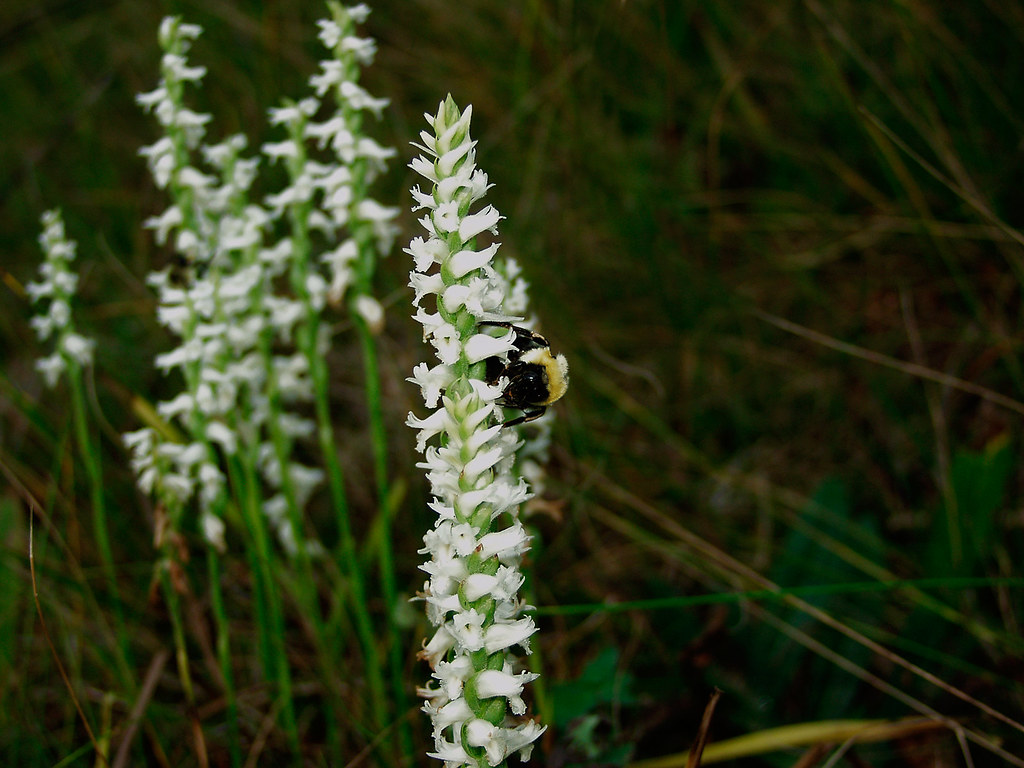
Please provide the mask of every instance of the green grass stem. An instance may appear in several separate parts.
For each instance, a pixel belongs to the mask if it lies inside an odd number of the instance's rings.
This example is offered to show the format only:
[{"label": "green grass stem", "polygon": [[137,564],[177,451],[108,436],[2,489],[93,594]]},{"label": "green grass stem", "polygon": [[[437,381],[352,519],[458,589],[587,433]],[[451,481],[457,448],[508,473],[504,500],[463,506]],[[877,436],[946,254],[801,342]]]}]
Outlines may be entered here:
[{"label": "green grass stem", "polygon": [[180,598],[170,570],[181,565],[175,563],[173,554],[174,544],[168,541],[164,548],[163,561],[157,564],[160,583],[166,602],[172,626],[176,663],[179,677],[189,709],[195,707],[195,696],[191,676],[187,645],[181,617],[181,605]]},{"label": "green grass stem", "polygon": [[125,621],[124,612],[110,540],[106,510],[102,467],[100,463],[100,447],[89,429],[85,402],[82,367],[75,361],[67,358],[67,369],[75,433],[81,459],[89,480],[93,535],[98,549],[102,568],[113,607],[115,628],[119,650],[119,665],[124,680],[131,679],[132,656],[130,642]]},{"label": "green grass stem", "polygon": [[385,431],[376,343],[372,332],[365,320],[356,312],[351,312],[358,333],[364,364],[364,380],[373,454],[378,508],[378,528],[379,540],[376,549],[388,631],[388,663],[395,706],[394,711],[399,715],[397,727],[402,750],[407,756],[414,753],[411,728],[408,718],[402,717],[408,706],[403,658],[402,633],[395,620],[398,601],[391,530],[392,510],[387,471],[387,436]]},{"label": "green grass stem", "polygon": [[287,651],[284,616],[275,572],[277,556],[273,549],[261,504],[260,485],[255,463],[250,461],[243,463],[238,474],[241,481],[240,500],[252,546],[247,548],[252,569],[257,600],[263,607],[257,612],[265,672],[275,684],[275,700],[279,708],[279,715],[291,749],[297,760],[301,743],[294,709],[293,688]]},{"label": "green grass stem", "polygon": [[[384,728],[389,718],[389,708],[378,651],[381,640],[373,624],[363,576],[358,560],[357,547],[349,516],[349,509],[343,472],[335,443],[329,403],[329,381],[327,365],[319,349],[321,322],[320,312],[313,304],[306,285],[312,251],[309,222],[312,204],[304,201],[290,207],[288,213],[292,248],[290,278],[293,289],[305,306],[304,320],[296,330],[297,345],[307,361],[312,382],[318,443],[326,468],[331,499],[338,525],[343,570],[350,582],[351,608],[363,652],[374,728],[379,730]],[[293,182],[302,174],[306,159],[302,122],[296,121],[288,125],[292,140],[297,149],[296,155],[288,159],[288,171]]]},{"label": "green grass stem", "polygon": [[331,499],[339,529],[339,544],[342,570],[349,580],[352,613],[362,649],[365,663],[364,668],[368,684],[375,727],[383,728],[388,719],[387,700],[378,652],[380,641],[373,626],[362,572],[359,564],[358,551],[350,519],[343,472],[335,444],[328,400],[326,363],[311,349],[307,349],[314,389],[318,442],[326,466]]},{"label": "green grass stem", "polygon": [[238,723],[238,705],[233,672],[230,636],[230,623],[225,607],[221,581],[222,576],[221,559],[213,547],[207,547],[206,551],[207,573],[215,631],[215,643],[216,653],[222,677],[226,704],[226,719],[232,768],[240,768],[242,761]]}]

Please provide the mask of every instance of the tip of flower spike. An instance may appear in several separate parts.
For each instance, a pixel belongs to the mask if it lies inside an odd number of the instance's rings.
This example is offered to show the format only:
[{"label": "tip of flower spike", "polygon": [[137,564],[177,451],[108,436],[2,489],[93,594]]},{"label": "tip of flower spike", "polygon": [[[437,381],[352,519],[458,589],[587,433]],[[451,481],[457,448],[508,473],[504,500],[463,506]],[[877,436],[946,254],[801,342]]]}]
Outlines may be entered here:
[{"label": "tip of flower spike", "polygon": [[158,41],[161,47],[166,50],[170,49],[176,42],[180,43],[184,41],[197,39],[203,30],[199,25],[182,23],[180,16],[167,16],[162,19],[158,33]]},{"label": "tip of flower spike", "polygon": [[445,113],[446,121],[450,124],[459,120],[461,116],[468,120],[472,112],[472,105],[467,106],[465,112],[460,114],[460,110],[451,94],[449,92],[442,103],[442,107]]}]

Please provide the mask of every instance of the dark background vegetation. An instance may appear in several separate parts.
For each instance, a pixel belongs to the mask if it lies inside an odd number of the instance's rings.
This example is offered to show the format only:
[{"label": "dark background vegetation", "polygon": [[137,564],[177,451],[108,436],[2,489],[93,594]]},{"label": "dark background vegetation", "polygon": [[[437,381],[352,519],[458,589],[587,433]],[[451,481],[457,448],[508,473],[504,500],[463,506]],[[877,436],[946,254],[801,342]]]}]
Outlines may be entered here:
[{"label": "dark background vegetation", "polygon": [[[502,250],[521,259],[546,336],[572,361],[573,387],[555,414],[553,474],[535,523],[539,533],[530,565],[533,600],[542,608],[724,593],[763,586],[683,535],[688,531],[785,588],[871,580],[1019,576],[1022,547],[1021,397],[1022,167],[1024,160],[1024,9],[1018,4],[924,0],[736,2],[609,0],[377,0],[366,28],[381,48],[363,83],[392,103],[372,132],[401,155],[375,197],[403,207],[401,246],[416,231],[409,205],[411,142],[445,93],[472,107],[479,162],[495,185],[489,198],[502,212]],[[80,328],[98,339],[95,402],[108,423],[105,446],[117,552],[138,618],[138,644],[149,654],[170,642],[166,627],[148,618],[151,538],[146,506],[132,491],[117,433],[138,426],[128,404],[134,393],[156,400],[172,391],[150,364],[171,342],[156,324],[144,274],[168,259],[139,224],[164,206],[136,152],[155,137],[155,125],[133,102],[158,79],[157,24],[172,11],[206,28],[192,55],[209,70],[198,106],[215,114],[212,136],[245,131],[253,147],[270,138],[264,114],[284,96],[300,96],[320,54],[314,35],[319,2],[6,2],[0,4],[0,430],[0,585],[0,764],[52,765],[84,740],[41,636],[29,588],[25,497],[12,480],[52,506],[54,519],[91,575],[97,567],[76,485],[64,397],[46,393],[31,366],[41,351],[29,332],[22,286],[36,274],[38,216],[58,204],[80,246]],[[711,690],[724,689],[710,732],[715,740],[811,719],[913,716],[912,708],[840,668],[779,627],[798,631],[1020,755],[1022,734],[780,601],[725,602],[718,604],[542,615],[537,643],[545,696],[559,714],[534,760],[540,765],[604,765],[680,751],[690,745]],[[971,588],[840,590],[814,605],[1012,717],[1022,712],[1021,588],[991,583]],[[395,543],[402,583],[418,588],[419,537],[430,519],[404,416],[419,396],[403,379],[426,352],[408,315],[407,256],[396,250],[379,270],[389,323],[381,342],[394,478],[408,484]],[[56,547],[39,559],[42,600],[60,651],[74,659],[94,623]],[[345,430],[350,477],[369,476],[356,344],[341,324],[333,358],[340,428]],[[940,731],[852,749],[844,758],[854,765],[968,765],[951,731]],[[165,692],[151,711],[158,728],[186,733],[174,694]],[[744,765],[793,765],[803,751],[764,753]],[[98,713],[103,669],[86,669],[81,676]],[[373,517],[372,490],[353,485],[354,507]],[[975,765],[1003,763],[973,746]],[[428,670],[410,659],[410,680],[424,680]],[[962,389],[963,381],[1014,401]],[[177,765],[196,764],[186,749]]]}]

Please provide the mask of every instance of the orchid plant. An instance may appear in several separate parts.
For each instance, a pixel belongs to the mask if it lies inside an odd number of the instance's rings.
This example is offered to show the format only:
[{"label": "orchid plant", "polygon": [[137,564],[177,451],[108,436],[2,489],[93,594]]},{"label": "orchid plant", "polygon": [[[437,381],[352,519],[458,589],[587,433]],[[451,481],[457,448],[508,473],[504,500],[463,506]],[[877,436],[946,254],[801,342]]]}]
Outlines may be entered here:
[{"label": "orchid plant", "polygon": [[[156,295],[156,317],[175,342],[154,364],[182,388],[152,408],[141,396],[134,405],[145,426],[123,435],[139,489],[151,499],[156,557],[153,584],[162,590],[174,637],[180,687],[192,712],[201,702],[186,602],[198,577],[189,567],[190,550],[203,549],[216,663],[214,680],[223,693],[233,766],[242,764],[240,673],[264,678],[292,754],[299,755],[304,734],[286,638],[292,609],[314,650],[324,691],[316,706],[334,762],[347,762],[347,733],[382,734],[395,727],[396,738],[373,744],[380,764],[396,764],[412,755],[412,736],[405,718],[403,656],[389,531],[391,493],[375,338],[384,328],[384,309],[372,291],[375,266],[394,244],[396,209],[373,201],[367,189],[395,154],[362,131],[365,116],[380,118],[388,101],[371,96],[357,81],[377,50],[374,41],[355,34],[370,8],[328,1],[332,17],[318,22],[327,57],[309,80],[311,94],[269,111],[269,123],[286,134],[249,155],[244,135],[208,142],[213,116],[192,110],[189,97],[207,73],[188,59],[202,28],[170,16],[160,25],[161,75],[158,87],[137,97],[142,108],[156,117],[162,135],[140,152],[169,205],[146,222],[157,243],[174,253],[170,264],[147,277]],[[516,336],[500,324],[529,324],[526,284],[515,261],[498,256],[496,208],[478,205],[490,187],[486,173],[476,167],[470,108],[461,111],[449,96],[429,119],[411,167],[430,184],[411,190],[427,235],[410,241],[414,314],[437,360],[416,365],[410,380],[420,387],[429,415],[408,417],[430,486],[437,521],[423,538],[427,581],[420,596],[434,629],[419,654],[432,668],[432,681],[419,689],[433,724],[431,755],[449,768],[499,766],[514,754],[526,761],[545,727],[528,717],[523,688],[539,676],[520,663],[537,628],[524,600],[521,562],[531,543],[519,513],[541,482],[548,437],[546,424],[530,425],[527,439],[502,423],[502,380],[488,380],[486,360],[508,356]],[[66,374],[72,385],[78,435],[93,485],[95,535],[117,614],[121,650],[119,668],[130,690],[134,675],[103,504],[102,473],[85,419],[82,373],[92,365],[93,343],[75,330],[70,307],[78,279],[70,266],[76,249],[56,211],[44,215],[42,278],[26,290],[41,310],[32,323],[41,339],[57,342],[38,367],[50,387]],[[374,523],[372,547],[360,548],[350,522],[345,480],[333,431],[326,360],[334,325],[324,318],[332,310],[344,313],[362,350],[379,520]],[[240,551],[248,557],[259,669],[240,669],[226,562]],[[335,513],[331,543],[306,510],[322,487]],[[363,662],[355,689],[365,689],[368,705],[353,711],[338,691],[353,678],[346,667],[355,653]],[[365,581],[375,555],[387,618],[373,617]],[[263,170],[272,163],[284,166],[285,186],[265,194]],[[358,641],[337,653],[349,629]]]},{"label": "orchid plant", "polygon": [[[156,497],[164,523],[158,541],[172,570],[177,549],[174,540],[194,503],[216,573],[216,555],[226,552],[231,534],[256,551],[256,587],[266,611],[261,640],[273,660],[265,671],[278,684],[283,721],[296,747],[299,739],[290,701],[291,680],[283,644],[284,610],[279,596],[270,531],[299,574],[287,580],[320,648],[329,646],[333,619],[323,614],[313,563],[327,552],[304,510],[326,478],[340,533],[337,556],[344,565],[367,669],[374,728],[382,728],[388,718],[383,674],[377,658],[380,642],[370,616],[328,404],[326,354],[331,343],[330,325],[322,319],[329,307],[345,309],[357,327],[367,359],[367,389],[378,388],[372,337],[383,328],[383,309],[371,292],[375,262],[392,247],[397,209],[373,201],[366,190],[394,154],[361,130],[365,112],[379,118],[388,100],[373,97],[358,84],[360,69],[373,61],[375,41],[357,35],[354,28],[369,15],[369,6],[328,3],[332,18],[319,21],[320,39],[329,54],[309,81],[312,94],[269,111],[269,123],[286,131],[283,140],[263,144],[261,156],[244,157],[247,140],[239,134],[212,145],[204,141],[211,115],[193,112],[186,104],[187,89],[199,86],[206,69],[189,64],[188,53],[202,29],[169,16],[161,25],[162,79],[157,89],[137,97],[141,106],[155,115],[165,134],[143,151],[157,186],[170,194],[170,207],[147,222],[159,243],[173,246],[177,263],[149,276],[158,296],[158,319],[181,343],[156,359],[161,370],[180,371],[185,390],[156,407],[163,422],[125,435],[142,490]],[[265,163],[280,163],[288,174],[285,187],[258,200],[253,192]],[[223,679],[231,680],[226,617],[218,616]],[[296,447],[317,440],[323,468],[298,461]],[[377,442],[385,438],[378,407],[371,415]],[[393,584],[389,555],[383,568],[386,584]],[[175,424],[186,438],[167,438]],[[386,495],[386,479],[378,470],[378,487]],[[173,579],[164,587],[173,608]],[[179,663],[186,690],[188,665]],[[385,597],[395,604],[392,588]]]}]

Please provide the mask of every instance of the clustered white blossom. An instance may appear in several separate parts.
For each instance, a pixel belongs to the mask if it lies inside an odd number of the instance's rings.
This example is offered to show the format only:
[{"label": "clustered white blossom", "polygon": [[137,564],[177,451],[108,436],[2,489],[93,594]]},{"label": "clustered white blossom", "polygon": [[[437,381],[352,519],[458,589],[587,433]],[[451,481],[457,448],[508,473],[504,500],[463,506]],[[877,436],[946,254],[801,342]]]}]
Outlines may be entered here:
[{"label": "clustered white blossom", "polygon": [[[168,191],[172,204],[147,222],[159,244],[171,242],[179,263],[149,276],[158,296],[157,319],[181,341],[178,347],[156,358],[163,371],[180,370],[186,389],[157,407],[161,417],[184,426],[190,442],[167,442],[149,428],[125,436],[142,489],[180,506],[198,498],[201,528],[210,544],[224,549],[222,509],[226,482],[222,458],[237,455],[253,457],[270,492],[262,507],[286,552],[294,554],[303,543],[312,554],[321,551],[318,541],[305,541],[299,512],[323,480],[323,471],[294,461],[290,446],[316,432],[315,422],[294,412],[294,406],[313,399],[312,358],[323,357],[329,344],[328,327],[317,322],[329,299],[340,299],[360,261],[368,263],[392,241],[394,211],[367,199],[364,189],[392,153],[358,133],[362,110],[379,113],[385,102],[373,99],[356,84],[360,65],[372,59],[374,42],[353,36],[352,26],[369,12],[364,4],[350,9],[330,2],[335,19],[319,21],[321,39],[333,55],[309,81],[317,96],[270,110],[270,123],[287,127],[288,139],[261,147],[265,157],[286,162],[290,183],[260,204],[249,200],[261,159],[241,157],[247,142],[240,134],[213,145],[203,144],[210,117],[185,107],[184,89],[200,84],[206,69],[189,65],[186,54],[202,28],[170,17],[163,20],[158,37],[163,51],[160,86],[138,97],[139,104],[156,116],[166,135],[142,150],[158,187]],[[365,285],[356,305],[379,325],[383,313]],[[312,254],[310,232],[319,232],[331,246],[322,258],[323,274]],[[329,89],[337,105],[323,123],[312,121]],[[331,150],[322,162],[308,157],[307,143]],[[354,239],[364,226],[376,239],[362,244]],[[336,245],[341,227],[350,234]]]},{"label": "clustered white blossom", "polygon": [[[366,189],[396,153],[361,133],[363,114],[369,112],[379,119],[389,100],[373,97],[357,83],[361,68],[372,63],[377,48],[374,40],[354,35],[355,24],[364,22],[371,9],[364,4],[348,7],[329,2],[334,18],[318,21],[320,41],[335,57],[320,62],[320,72],[309,79],[315,95],[278,109],[271,110],[271,124],[288,127],[289,139],[263,145],[264,154],[287,165],[292,183],[279,194],[268,196],[268,205],[279,215],[286,209],[300,210],[312,206],[306,213],[308,229],[321,233],[332,246],[319,258],[326,271],[326,282],[315,290],[336,306],[351,297],[351,307],[375,331],[383,325],[383,310],[369,291],[375,258],[390,252],[396,233],[397,208],[384,206],[366,195]],[[321,122],[313,120],[325,95],[332,95],[338,107]],[[318,163],[307,156],[307,142],[322,150],[329,149],[333,159]],[[339,241],[335,234],[343,228],[347,235]]]},{"label": "clustered white blossom", "polygon": [[410,166],[431,183],[430,191],[413,190],[416,208],[427,211],[420,221],[429,235],[413,239],[407,250],[416,265],[410,276],[417,319],[437,355],[437,365],[418,364],[410,380],[419,385],[430,414],[421,420],[410,413],[408,424],[419,430],[417,443],[432,491],[431,508],[439,515],[435,526],[423,538],[430,561],[421,567],[429,575],[423,593],[429,619],[437,629],[420,654],[431,665],[433,681],[419,692],[427,699],[424,709],[432,718],[435,747],[431,756],[445,762],[445,768],[498,766],[516,752],[525,761],[545,727],[522,717],[527,710],[521,691],[537,674],[519,670],[513,647],[530,652],[529,639],[537,628],[517,594],[524,580],[518,566],[530,540],[518,518],[519,506],[531,496],[526,482],[512,473],[519,442],[513,430],[501,427],[500,386],[485,382],[483,360],[512,350],[512,332],[498,339],[478,330],[479,321],[509,321],[506,292],[509,282],[492,265],[499,244],[476,249],[476,236],[488,231],[495,234],[500,215],[490,204],[475,214],[469,210],[488,191],[487,175],[475,166],[475,143],[469,137],[471,107],[461,113],[449,96],[434,115],[425,115],[432,130],[421,132],[422,154]]},{"label": "clustered white blossom", "polygon": [[94,345],[94,341],[75,332],[71,310],[71,302],[77,288],[78,277],[70,266],[76,255],[77,244],[67,238],[62,218],[59,210],[51,210],[42,215],[43,230],[38,240],[44,253],[44,260],[40,268],[40,281],[27,284],[26,290],[33,304],[47,303],[44,311],[34,316],[30,322],[40,340],[56,339],[54,353],[35,361],[48,387],[54,387],[60,376],[72,366],[83,368],[91,365]]},{"label": "clustered white blossom", "polygon": [[[188,442],[168,441],[150,427],[125,435],[141,489],[162,499],[170,510],[181,510],[190,499],[198,498],[201,526],[208,543],[220,550],[225,549],[223,507],[227,483],[220,455],[235,455],[259,440],[258,426],[268,415],[266,398],[261,396],[265,376],[259,341],[267,328],[267,313],[258,306],[272,306],[274,298],[263,296],[269,278],[287,266],[280,254],[266,255],[260,247],[271,218],[261,206],[246,204],[247,193],[257,174],[258,162],[239,156],[246,145],[244,136],[233,136],[213,147],[203,143],[211,116],[194,112],[185,106],[185,88],[199,85],[206,69],[188,65],[187,52],[202,29],[169,16],[160,24],[159,41],[163,51],[160,86],[138,97],[139,105],[154,113],[165,134],[142,151],[158,188],[168,191],[172,202],[163,213],[146,221],[158,244],[171,243],[177,255],[174,265],[149,275],[148,283],[158,292],[157,320],[180,340],[179,346],[157,357],[156,365],[165,372],[180,370],[185,390],[156,408],[162,418],[183,425]],[[200,169],[200,155],[208,169]]]}]

